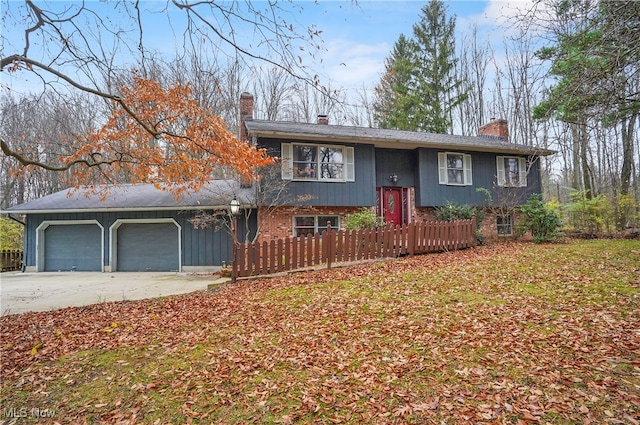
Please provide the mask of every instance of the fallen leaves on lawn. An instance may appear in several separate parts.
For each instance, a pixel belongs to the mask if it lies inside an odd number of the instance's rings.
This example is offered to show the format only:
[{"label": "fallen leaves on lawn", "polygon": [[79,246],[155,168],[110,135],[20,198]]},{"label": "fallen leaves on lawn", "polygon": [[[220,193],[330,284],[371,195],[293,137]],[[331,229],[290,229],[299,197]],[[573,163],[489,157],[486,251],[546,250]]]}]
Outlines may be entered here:
[{"label": "fallen leaves on lawn", "polygon": [[[640,314],[638,310],[640,260],[615,267],[616,258],[596,250],[586,265],[580,260],[581,245],[553,246],[505,244],[488,247],[241,282],[215,293],[204,292],[151,300],[109,303],[1,318],[3,404],[14,402],[8,388],[20,389],[29,403],[41,403],[57,394],[56,382],[78,385],[94,382],[115,385],[117,396],[108,393],[79,401],[70,393],[56,400],[66,415],[55,418],[61,423],[117,423],[156,422],[233,423],[258,422],[279,423],[638,423],[640,398]],[[170,411],[181,418],[169,420]]]}]

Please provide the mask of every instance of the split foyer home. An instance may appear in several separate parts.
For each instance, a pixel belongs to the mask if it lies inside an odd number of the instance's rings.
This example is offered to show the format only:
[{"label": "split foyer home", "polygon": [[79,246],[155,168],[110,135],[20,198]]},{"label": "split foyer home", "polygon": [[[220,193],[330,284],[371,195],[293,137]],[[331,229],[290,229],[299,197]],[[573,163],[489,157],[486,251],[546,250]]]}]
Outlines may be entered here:
[{"label": "split foyer home", "polygon": [[[62,191],[9,209],[3,212],[25,217],[25,269],[31,271],[85,270],[104,271],[194,271],[215,269],[231,262],[232,239],[226,231],[214,227],[196,228],[191,221],[199,212],[226,210],[231,199],[236,198],[245,211],[251,211],[246,220],[238,220],[239,235],[259,230],[259,240],[267,240],[319,232],[327,227],[340,228],[346,215],[365,207],[374,209],[387,222],[397,224],[432,218],[433,209],[448,202],[490,207],[485,189],[491,193],[491,202],[498,203],[523,204],[531,193],[541,192],[540,156],[553,155],[553,151],[509,142],[506,120],[495,120],[479,129],[478,136],[460,136],[336,125],[330,125],[326,116],[319,116],[317,123],[280,122],[253,119],[253,96],[243,92],[240,101],[240,138],[266,150],[271,155],[279,158],[278,180],[287,196],[278,198],[278,203],[259,202],[255,187],[230,180],[212,180],[199,192],[186,195],[179,200],[149,184],[123,185],[111,188],[106,199],[77,192]],[[506,213],[488,217],[489,227],[508,235],[515,218]]]}]

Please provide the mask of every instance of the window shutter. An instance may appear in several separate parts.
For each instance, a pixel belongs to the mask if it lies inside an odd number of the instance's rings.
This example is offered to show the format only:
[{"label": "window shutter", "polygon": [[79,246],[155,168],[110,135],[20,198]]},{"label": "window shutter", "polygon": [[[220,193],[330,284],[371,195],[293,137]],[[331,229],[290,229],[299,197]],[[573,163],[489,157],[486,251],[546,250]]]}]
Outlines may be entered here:
[{"label": "window shutter", "polygon": [[505,186],[505,178],[504,161],[504,157],[502,156],[498,156],[496,157],[497,165],[497,185],[500,186]]},{"label": "window shutter", "polygon": [[447,184],[447,168],[446,153],[442,152],[438,153],[438,157],[439,179],[439,184]]},{"label": "window shutter", "polygon": [[354,147],[345,147],[344,150],[345,157],[344,161],[345,171],[345,181],[355,181],[354,153]]},{"label": "window shutter", "polygon": [[293,176],[293,168],[292,147],[290,143],[281,143],[281,176],[283,180],[292,180]]},{"label": "window shutter", "polygon": [[519,183],[521,187],[526,187],[527,185],[527,174],[526,159],[524,158],[520,158],[518,159],[519,165],[518,163],[519,175]]},{"label": "window shutter", "polygon": [[463,158],[464,172],[464,184],[467,185],[472,185],[472,170],[471,155],[467,154],[464,154]]}]

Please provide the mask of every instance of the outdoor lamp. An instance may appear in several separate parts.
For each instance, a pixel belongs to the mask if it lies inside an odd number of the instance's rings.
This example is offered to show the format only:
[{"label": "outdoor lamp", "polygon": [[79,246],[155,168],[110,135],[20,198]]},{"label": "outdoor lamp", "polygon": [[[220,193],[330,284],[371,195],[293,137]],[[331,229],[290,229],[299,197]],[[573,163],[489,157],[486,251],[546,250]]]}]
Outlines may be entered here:
[{"label": "outdoor lamp", "polygon": [[234,216],[238,214],[240,210],[240,203],[236,198],[234,195],[234,197],[230,202],[230,213]]},{"label": "outdoor lamp", "polygon": [[237,278],[237,248],[238,244],[237,239],[237,232],[236,217],[240,210],[240,204],[235,195],[231,201],[230,200],[229,208],[231,216],[231,227],[233,247],[232,248],[232,268],[231,279],[232,283],[235,283]]}]

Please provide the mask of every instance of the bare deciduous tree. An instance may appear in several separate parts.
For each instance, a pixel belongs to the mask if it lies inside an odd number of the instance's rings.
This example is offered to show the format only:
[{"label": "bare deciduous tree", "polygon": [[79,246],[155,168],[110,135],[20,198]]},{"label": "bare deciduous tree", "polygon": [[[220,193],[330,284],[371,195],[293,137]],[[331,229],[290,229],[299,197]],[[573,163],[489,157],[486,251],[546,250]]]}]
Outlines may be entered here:
[{"label": "bare deciduous tree", "polygon": [[[63,102],[78,91],[113,102],[136,119],[134,111],[118,91],[118,78],[135,63],[144,74],[157,75],[153,60],[161,49],[174,50],[189,58],[198,58],[204,56],[230,58],[229,63],[262,62],[279,69],[301,82],[315,85],[319,82],[308,76],[306,64],[320,48],[320,31],[314,27],[300,28],[291,24],[292,13],[299,6],[289,3],[235,2],[173,0],[162,3],[126,2],[49,3],[41,6],[30,0],[26,0],[23,4],[11,3],[2,11],[3,25],[12,31],[2,31],[2,51],[0,61],[0,68],[14,79],[24,75],[35,85],[32,89],[40,93],[54,92]],[[3,155],[13,157],[23,165],[37,166],[51,170],[64,170],[80,165],[91,167],[105,164],[89,156],[66,163],[63,159],[55,164],[33,156],[18,143],[4,135],[0,140]],[[174,46],[155,45],[151,28],[160,26],[167,30],[178,43]],[[154,136],[152,128],[143,126],[150,136]]]}]

